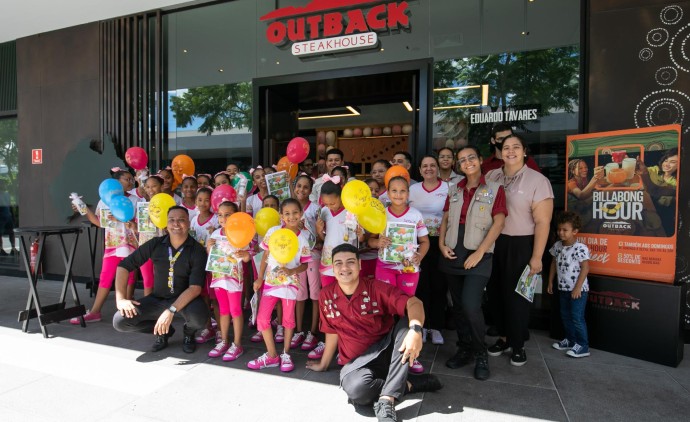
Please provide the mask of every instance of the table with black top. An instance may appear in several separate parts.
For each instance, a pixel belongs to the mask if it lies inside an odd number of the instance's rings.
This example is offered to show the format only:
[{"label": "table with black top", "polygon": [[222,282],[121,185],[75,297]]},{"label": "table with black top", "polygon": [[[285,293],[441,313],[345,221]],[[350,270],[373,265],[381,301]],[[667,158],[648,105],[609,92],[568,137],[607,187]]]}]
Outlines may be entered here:
[{"label": "table with black top", "polygon": [[[44,337],[48,337],[46,325],[75,317],[80,317],[81,326],[86,327],[83,317],[86,311],[85,306],[80,303],[74,281],[72,277],[72,267],[74,260],[78,238],[83,229],[79,226],[41,226],[37,227],[20,227],[14,229],[15,234],[19,236],[21,244],[21,253],[26,270],[29,283],[29,294],[25,310],[19,312],[18,322],[22,322],[22,331],[27,332],[30,319],[37,318]],[[36,286],[38,269],[43,257],[45,249],[45,241],[50,236],[56,236],[60,239],[61,250],[65,267],[65,272],[60,297],[58,303],[42,306]],[[34,271],[31,270],[30,259],[30,251],[32,238],[37,238],[39,242]],[[75,305],[67,309],[65,301],[68,287],[71,290]],[[67,247],[65,237],[69,240],[72,236],[72,244]]]}]

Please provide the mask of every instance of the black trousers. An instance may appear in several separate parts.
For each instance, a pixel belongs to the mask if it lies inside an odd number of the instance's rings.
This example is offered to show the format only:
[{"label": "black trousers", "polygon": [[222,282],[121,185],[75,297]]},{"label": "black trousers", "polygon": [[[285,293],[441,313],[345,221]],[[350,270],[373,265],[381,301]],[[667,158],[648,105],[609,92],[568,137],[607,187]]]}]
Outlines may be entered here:
[{"label": "black trousers", "polygon": [[[120,332],[137,332],[153,334],[153,330],[156,323],[161,314],[173,304],[176,298],[165,299],[157,298],[152,295],[148,295],[138,300],[140,305],[136,307],[137,315],[132,318],[127,318],[121,315],[119,311],[114,314],[113,321],[113,325],[116,330]],[[186,306],[177,312],[185,321],[184,330],[184,335],[189,336],[194,335],[195,331],[204,328],[209,315],[208,308],[201,297],[196,297]]]},{"label": "black trousers", "polygon": [[509,236],[501,234],[496,241],[494,252],[489,297],[492,302],[492,309],[495,323],[500,336],[506,336],[508,345],[514,350],[523,348],[525,339],[528,333],[529,319],[531,303],[514,291],[518,281],[525,267],[531,258],[533,250],[534,236]]},{"label": "black trousers", "polygon": [[[391,340],[385,350],[378,350],[378,343],[370,347],[363,356],[353,361],[349,365],[359,365],[358,360],[364,358],[368,355],[378,355],[366,363],[348,372],[345,376],[341,377],[341,386],[352,403],[360,405],[368,405],[374,403],[381,396],[390,396],[398,399],[406,392],[409,363],[401,364],[402,354],[398,350],[402,345],[404,339],[409,329],[409,320],[405,316],[394,327]],[[351,369],[346,365],[342,371]]]},{"label": "black trousers", "polygon": [[440,255],[440,251],[438,243],[438,237],[429,237],[430,243],[429,251],[422,261],[420,271],[420,276],[418,285],[416,295],[423,303],[427,322],[425,325],[429,328],[439,330],[445,329],[446,321],[447,297],[448,286],[445,276],[440,272],[438,263]]},{"label": "black trousers", "polygon": [[454,275],[446,274],[449,288],[453,302],[453,314],[460,343],[460,347],[470,350],[476,353],[486,350],[486,344],[484,340],[484,334],[486,330],[486,326],[483,313],[481,308],[484,290],[489,278],[481,275]]}]

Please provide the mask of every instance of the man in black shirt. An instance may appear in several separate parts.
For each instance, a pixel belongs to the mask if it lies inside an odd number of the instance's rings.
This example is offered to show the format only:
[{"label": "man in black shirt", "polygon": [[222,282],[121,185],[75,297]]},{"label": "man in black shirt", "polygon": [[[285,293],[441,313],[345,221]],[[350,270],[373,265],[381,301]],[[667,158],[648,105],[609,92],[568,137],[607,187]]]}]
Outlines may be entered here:
[{"label": "man in black shirt", "polygon": [[[189,235],[190,222],[188,212],[184,207],[174,206],[169,209],[167,220],[167,228],[169,235],[152,239],[144,244],[119,264],[116,274],[116,305],[118,310],[113,319],[114,328],[121,332],[135,332],[152,333],[157,337],[151,351],[157,352],[168,346],[168,338],[174,334],[175,329],[171,325],[174,316],[177,312],[185,319],[183,347],[184,352],[191,353],[197,348],[194,339],[194,332],[204,327],[208,317],[208,308],[199,296],[205,283],[207,254],[204,248]],[[128,274],[148,261],[152,260],[154,268],[154,282],[153,293],[137,301],[125,299]]]}]

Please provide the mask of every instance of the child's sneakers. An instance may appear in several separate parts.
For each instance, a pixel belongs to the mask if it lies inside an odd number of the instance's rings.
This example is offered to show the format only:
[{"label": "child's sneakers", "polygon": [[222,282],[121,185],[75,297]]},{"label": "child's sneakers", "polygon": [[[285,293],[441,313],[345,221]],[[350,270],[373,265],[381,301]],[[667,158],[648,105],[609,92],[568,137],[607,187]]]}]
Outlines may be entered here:
[{"label": "child's sneakers", "polygon": [[211,322],[211,326],[215,331],[218,327],[218,325],[216,320],[212,317],[210,318]]},{"label": "child's sneakers", "polygon": [[233,342],[229,349],[225,353],[222,358],[223,361],[233,361],[237,359],[242,355],[244,351],[242,347],[238,346],[236,346],[234,342]]},{"label": "child's sneakers", "polygon": [[267,353],[264,354],[257,358],[248,362],[247,366],[251,369],[256,370],[260,370],[266,368],[274,367],[278,367],[281,363],[281,356],[272,357],[274,358],[269,357]]},{"label": "child's sneakers", "polygon": [[216,358],[222,356],[229,348],[230,347],[227,342],[223,341],[220,341],[210,352],[209,350],[208,356],[212,358]]},{"label": "child's sneakers", "polygon": [[308,331],[303,343],[302,342],[301,349],[304,351],[308,351],[313,349],[317,346],[318,342],[318,339],[309,331]]},{"label": "child's sneakers", "polygon": [[282,325],[278,325],[276,331],[276,333],[274,338],[276,343],[283,343],[284,341],[284,328]]},{"label": "child's sneakers", "polygon": [[203,344],[215,338],[216,334],[216,330],[212,329],[205,328],[203,329],[202,329],[198,336],[195,337],[195,342],[198,344]]},{"label": "child's sneakers", "polygon": [[310,352],[309,351],[308,358],[311,359],[316,360],[321,359],[325,349],[325,343],[321,342],[318,342],[317,346]]},{"label": "child's sneakers", "polygon": [[413,365],[410,367],[409,371],[415,374],[419,374],[424,372],[424,368],[422,364],[417,360],[416,359],[413,361]]},{"label": "child's sneakers", "polygon": [[574,345],[572,342],[571,344],[567,338],[562,340],[559,342],[551,344],[553,348],[557,350],[567,350],[571,349]]},{"label": "child's sneakers", "polygon": [[281,372],[290,372],[294,369],[294,365],[292,361],[291,357],[288,353],[284,353],[280,355],[280,368]]},{"label": "child's sneakers", "polygon": [[576,343],[572,348],[572,349],[567,351],[566,354],[571,357],[578,358],[590,356],[590,354],[588,346],[580,346],[580,345]]},{"label": "child's sneakers", "polygon": [[304,341],[305,340],[305,336],[303,332],[298,332],[300,333],[294,333],[291,340],[290,347],[291,349],[295,349],[299,347]]},{"label": "child's sneakers", "polygon": [[[84,316],[84,321],[88,323],[91,322],[97,322],[101,321],[101,313],[99,312],[94,312],[88,311]],[[81,323],[80,319],[79,317],[75,317],[70,319],[70,324],[75,325],[80,325]]]},{"label": "child's sneakers", "polygon": [[263,340],[263,336],[261,332],[257,331],[254,335],[250,337],[250,341],[255,343],[262,342]]}]

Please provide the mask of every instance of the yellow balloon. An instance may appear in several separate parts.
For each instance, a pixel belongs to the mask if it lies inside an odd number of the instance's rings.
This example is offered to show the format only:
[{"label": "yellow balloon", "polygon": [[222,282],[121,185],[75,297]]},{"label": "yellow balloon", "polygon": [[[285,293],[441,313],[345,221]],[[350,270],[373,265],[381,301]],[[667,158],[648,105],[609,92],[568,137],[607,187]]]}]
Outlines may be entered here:
[{"label": "yellow balloon", "polygon": [[371,197],[371,191],[367,184],[359,180],[354,180],[346,183],[342,191],[341,197],[343,205],[347,210],[353,214],[358,215],[366,210],[369,205]]},{"label": "yellow balloon", "polygon": [[375,209],[385,214],[385,208],[381,201],[376,198],[371,198],[369,204],[370,207]]},{"label": "yellow balloon", "polygon": [[281,264],[286,264],[295,258],[299,250],[299,242],[295,233],[291,229],[281,228],[272,233],[268,241],[269,251],[272,257]]},{"label": "yellow balloon", "polygon": [[155,226],[162,229],[167,227],[167,217],[169,209],[176,204],[172,196],[165,193],[159,193],[152,197],[149,204],[149,215],[152,222]]},{"label": "yellow balloon", "polygon": [[275,209],[266,207],[258,211],[254,219],[256,231],[260,236],[264,236],[269,229],[280,224],[280,217],[279,213]]},{"label": "yellow balloon", "polygon": [[[385,229],[386,225],[386,216],[385,212],[380,210],[375,207],[368,208],[362,213],[357,216],[358,221],[361,226],[367,231],[374,234],[378,234],[382,233]],[[376,201],[380,203],[377,199]]]}]

